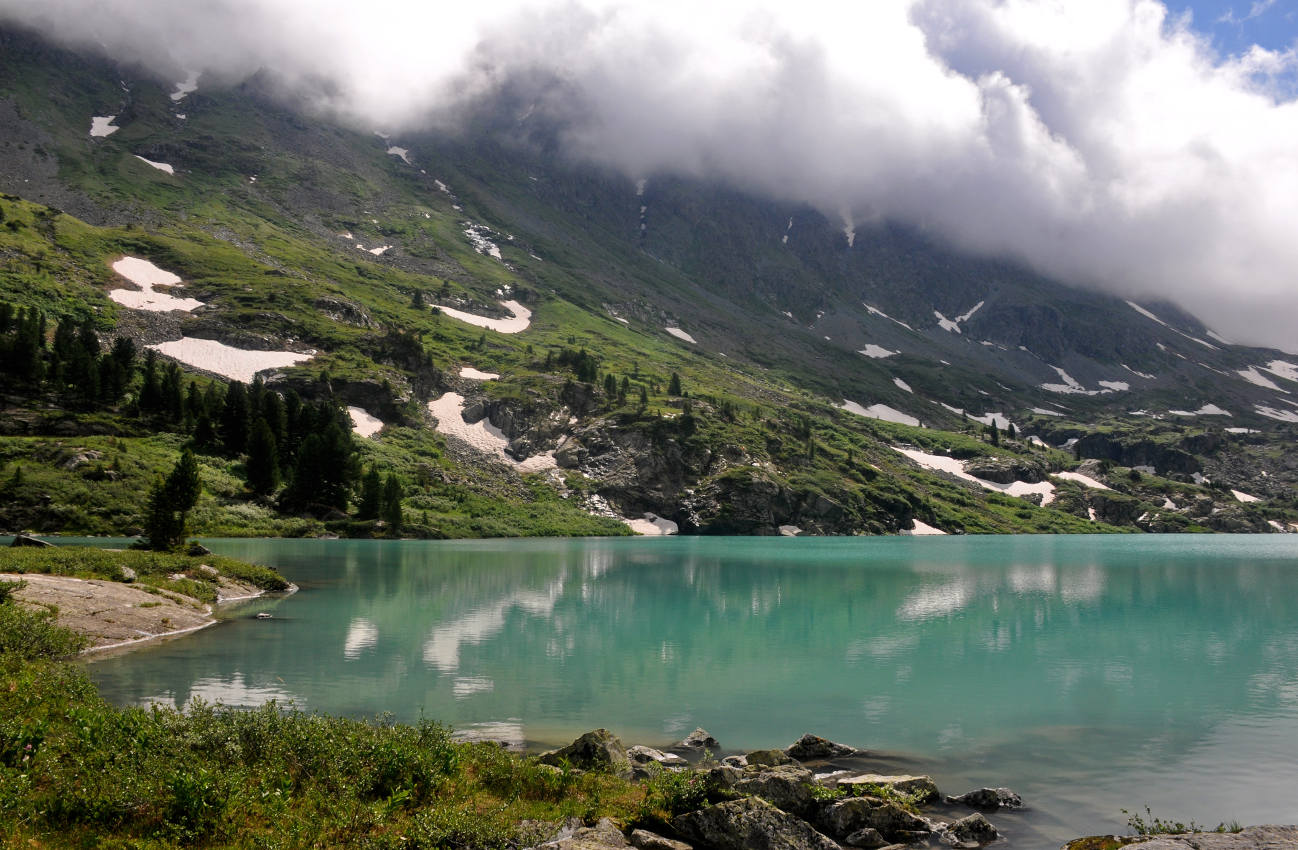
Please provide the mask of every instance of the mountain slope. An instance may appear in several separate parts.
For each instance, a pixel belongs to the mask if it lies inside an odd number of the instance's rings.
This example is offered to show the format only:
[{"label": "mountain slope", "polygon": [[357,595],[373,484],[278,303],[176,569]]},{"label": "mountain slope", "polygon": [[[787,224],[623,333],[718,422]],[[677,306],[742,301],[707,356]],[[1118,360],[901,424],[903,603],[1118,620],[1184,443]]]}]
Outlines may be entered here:
[{"label": "mountain slope", "polygon": [[[389,137],[344,127],[289,105],[260,77],[228,85],[200,79],[191,93],[103,59],[60,51],[23,32],[0,33],[1,150],[0,301],[42,311],[53,323],[91,318],[105,341],[118,334],[187,358],[196,387],[224,386],[218,366],[191,353],[208,345],[296,354],[301,362],[264,372],[270,388],[356,408],[387,426],[374,437],[356,437],[364,464],[395,472],[404,484],[412,534],[604,533],[625,527],[601,518],[661,516],[683,530],[713,533],[887,533],[921,523],[951,532],[1181,529],[1274,530],[1297,519],[1292,489],[1298,473],[1287,461],[1298,373],[1283,353],[1230,345],[1170,305],[1139,305],[1050,281],[1006,261],[967,257],[915,231],[880,223],[848,234],[819,214],[696,180],[653,174],[638,182],[563,158],[555,130],[498,101],[453,134],[421,132]],[[147,443],[143,483],[197,426],[142,417],[130,399],[96,415],[71,409],[63,392],[9,382],[4,420],[6,462],[48,491],[69,494],[85,472],[60,468],[61,451],[90,446],[90,435]],[[243,485],[245,456],[205,455],[214,481],[197,527],[227,533],[380,533],[383,527],[339,516],[287,514]],[[49,508],[30,484],[9,487],[15,505],[0,522],[49,530],[128,530],[139,520],[125,509],[79,517]],[[189,312],[128,308],[112,265],[124,256],[148,261],[185,282],[167,292],[203,303]],[[1090,456],[1082,478],[1046,478]],[[80,479],[89,504],[106,497]]]}]

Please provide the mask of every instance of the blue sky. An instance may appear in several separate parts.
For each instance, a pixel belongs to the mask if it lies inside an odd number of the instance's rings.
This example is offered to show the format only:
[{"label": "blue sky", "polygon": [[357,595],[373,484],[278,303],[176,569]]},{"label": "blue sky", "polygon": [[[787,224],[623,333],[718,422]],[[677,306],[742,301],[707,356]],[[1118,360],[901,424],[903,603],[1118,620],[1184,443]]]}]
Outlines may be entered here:
[{"label": "blue sky", "polygon": [[1193,29],[1209,36],[1217,50],[1224,54],[1236,54],[1246,51],[1253,43],[1272,50],[1283,50],[1293,47],[1298,37],[1298,3],[1293,0],[1192,0],[1164,0],[1174,17],[1188,11],[1193,14]]}]

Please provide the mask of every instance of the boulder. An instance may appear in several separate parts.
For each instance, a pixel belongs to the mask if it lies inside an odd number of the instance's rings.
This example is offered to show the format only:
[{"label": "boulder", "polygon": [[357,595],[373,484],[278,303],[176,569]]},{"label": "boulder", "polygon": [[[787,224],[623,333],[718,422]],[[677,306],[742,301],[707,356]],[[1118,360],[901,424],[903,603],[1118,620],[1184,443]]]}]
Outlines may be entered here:
[{"label": "boulder", "polygon": [[188,555],[196,557],[211,555],[211,551],[204,546],[196,542],[191,542],[187,550]]},{"label": "boulder", "polygon": [[11,543],[11,547],[53,548],[53,544],[25,534],[16,534]]},{"label": "boulder", "polygon": [[995,827],[980,813],[975,813],[950,824],[946,830],[948,835],[963,845],[973,844],[980,845],[990,843],[998,838],[999,834]]},{"label": "boulder", "polygon": [[649,747],[641,745],[631,746],[626,751],[627,756],[632,763],[638,765],[645,765],[654,762],[667,766],[686,766],[686,761],[676,754],[668,753]]},{"label": "boulder", "polygon": [[759,798],[747,797],[678,816],[673,821],[673,825],[687,840],[718,850],[839,850],[837,843],[819,832],[806,822],[781,810]]},{"label": "boulder", "polygon": [[216,568],[206,564],[200,564],[196,569],[205,576],[212,578],[217,578],[220,574]]},{"label": "boulder", "polygon": [[842,842],[848,846],[862,848],[881,848],[890,843],[874,828],[865,828],[849,835]]},{"label": "boulder", "polygon": [[720,749],[720,743],[701,727],[696,729],[682,740],[673,745],[672,749],[680,749],[698,751],[707,750],[715,752]]},{"label": "boulder", "polygon": [[754,751],[747,753],[745,757],[747,765],[768,766],[786,765],[793,763],[793,759],[788,756],[784,751],[776,749]]},{"label": "boulder", "polygon": [[799,761],[819,760],[852,755],[858,752],[855,748],[833,742],[811,734],[804,734],[798,741],[786,748],[785,753],[790,757]]},{"label": "boulder", "polygon": [[538,757],[538,762],[557,766],[566,763],[579,769],[614,773],[623,776],[629,776],[631,772],[631,765],[625,749],[619,739],[606,729],[601,728],[584,734],[566,747],[545,753]]},{"label": "boulder", "polygon": [[782,765],[760,770],[750,767],[745,770],[742,778],[734,784],[734,789],[742,794],[758,796],[790,814],[805,816],[815,808],[815,800],[811,792],[812,773],[807,769],[791,765]]},{"label": "boulder", "polygon": [[627,848],[631,846],[616,825],[609,818],[603,818],[593,827],[583,827],[573,830],[570,835],[564,835],[538,846],[536,850],[606,850],[606,848]]},{"label": "boulder", "polygon": [[736,784],[744,778],[744,774],[742,770],[729,765],[719,765],[707,771],[705,778],[707,786],[710,790],[731,791],[735,788]]},{"label": "boulder", "polygon": [[822,827],[832,836],[843,838],[867,828],[878,830],[885,837],[892,841],[903,841],[932,832],[928,821],[907,811],[897,804],[872,797],[853,797],[836,802],[823,811],[820,819]]},{"label": "boulder", "polygon": [[939,790],[930,776],[862,774],[837,780],[837,787],[860,788],[864,790],[876,786],[889,789],[894,792],[913,796],[918,803],[926,803],[939,798]]},{"label": "boulder", "polygon": [[746,755],[732,755],[724,757],[721,761],[722,764],[742,769],[748,765],[748,761]]},{"label": "boulder", "polygon": [[630,843],[640,850],[693,850],[692,846],[684,842],[667,838],[643,829],[635,829],[629,836]]},{"label": "boulder", "polygon": [[135,582],[138,576],[136,572],[133,568],[126,566],[122,566],[120,569],[121,580],[126,583]]},{"label": "boulder", "polygon": [[958,796],[946,796],[946,802],[956,804],[961,804],[974,808],[988,810],[996,810],[1002,808],[1017,809],[1023,807],[1021,796],[1007,788],[1001,787],[996,789],[988,788],[975,789]]}]

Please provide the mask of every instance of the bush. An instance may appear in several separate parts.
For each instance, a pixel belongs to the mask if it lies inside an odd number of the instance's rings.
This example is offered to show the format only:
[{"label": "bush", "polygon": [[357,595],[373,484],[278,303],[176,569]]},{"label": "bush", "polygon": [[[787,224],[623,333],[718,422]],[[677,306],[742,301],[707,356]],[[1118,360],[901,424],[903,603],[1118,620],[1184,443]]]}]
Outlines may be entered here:
[{"label": "bush", "polygon": [[[64,658],[74,655],[84,648],[87,642],[86,638],[55,624],[53,614],[47,611],[30,610],[10,600],[0,604],[0,655],[26,660],[46,658]],[[6,597],[15,590],[15,584],[20,586],[25,583],[7,583],[10,588],[4,593]]]}]

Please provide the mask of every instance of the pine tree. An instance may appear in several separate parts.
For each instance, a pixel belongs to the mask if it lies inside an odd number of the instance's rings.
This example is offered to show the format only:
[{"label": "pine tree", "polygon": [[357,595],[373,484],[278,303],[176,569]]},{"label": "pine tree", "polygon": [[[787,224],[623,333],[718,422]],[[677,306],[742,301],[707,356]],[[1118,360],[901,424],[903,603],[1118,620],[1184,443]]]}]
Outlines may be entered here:
[{"label": "pine tree", "polygon": [[248,454],[245,466],[248,485],[255,494],[262,497],[270,495],[280,484],[280,465],[274,433],[264,418],[258,418],[252,430],[248,443]]},{"label": "pine tree", "polygon": [[185,539],[188,513],[196,503],[201,492],[202,484],[196,460],[191,450],[185,449],[176,465],[165,479],[158,479],[151,492],[145,524],[148,548],[160,551],[170,551],[179,547]]},{"label": "pine tree", "polygon": [[383,483],[377,468],[372,465],[362,482],[361,493],[356,518],[364,520],[372,520],[378,518],[382,509],[383,497]]},{"label": "pine tree", "polygon": [[161,407],[161,392],[157,364],[157,354],[155,349],[146,349],[144,360],[144,367],[139,398],[139,408],[146,413],[154,413]]},{"label": "pine tree", "polygon": [[639,391],[639,406],[642,408],[646,407],[648,403],[648,395],[646,387],[641,384]]},{"label": "pine tree", "polygon": [[682,395],[682,389],[680,376],[675,372],[673,372],[670,378],[668,390],[668,395],[678,397]]},{"label": "pine tree", "polygon": [[247,393],[243,383],[233,380],[227,389],[221,417],[221,436],[226,453],[231,456],[237,456],[243,453],[246,447],[250,420]]},{"label": "pine tree", "polygon": [[389,534],[394,537],[399,536],[404,523],[404,518],[401,501],[403,494],[402,487],[394,474],[389,473],[384,484],[383,495],[383,517],[388,527]]}]

